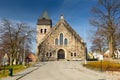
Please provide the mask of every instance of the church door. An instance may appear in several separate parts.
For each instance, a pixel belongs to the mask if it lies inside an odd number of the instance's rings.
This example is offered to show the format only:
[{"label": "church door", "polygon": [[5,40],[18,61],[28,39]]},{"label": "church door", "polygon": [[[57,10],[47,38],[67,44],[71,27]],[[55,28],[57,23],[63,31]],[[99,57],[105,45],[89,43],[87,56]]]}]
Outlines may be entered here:
[{"label": "church door", "polygon": [[63,49],[59,49],[61,50],[58,50],[58,59],[65,59],[65,53]]}]

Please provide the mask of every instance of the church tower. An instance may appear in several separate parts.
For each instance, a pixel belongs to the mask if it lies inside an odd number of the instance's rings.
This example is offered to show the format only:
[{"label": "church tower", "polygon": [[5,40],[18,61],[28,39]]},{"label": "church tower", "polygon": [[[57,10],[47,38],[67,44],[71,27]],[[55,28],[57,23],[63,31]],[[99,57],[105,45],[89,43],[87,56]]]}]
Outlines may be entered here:
[{"label": "church tower", "polygon": [[40,43],[41,43],[43,39],[50,30],[51,30],[52,26],[52,21],[48,15],[47,11],[44,11],[40,17],[39,17],[37,21],[37,24],[36,33],[37,31],[36,36],[36,50],[37,48],[36,53],[38,53],[38,47]]}]

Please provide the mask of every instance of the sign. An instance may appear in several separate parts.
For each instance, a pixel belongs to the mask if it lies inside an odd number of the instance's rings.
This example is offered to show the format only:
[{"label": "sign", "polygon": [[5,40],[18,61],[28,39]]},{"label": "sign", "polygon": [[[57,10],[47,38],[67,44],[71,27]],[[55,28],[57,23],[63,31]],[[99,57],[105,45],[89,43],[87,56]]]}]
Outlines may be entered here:
[{"label": "sign", "polygon": [[103,55],[100,55],[99,60],[103,60]]}]

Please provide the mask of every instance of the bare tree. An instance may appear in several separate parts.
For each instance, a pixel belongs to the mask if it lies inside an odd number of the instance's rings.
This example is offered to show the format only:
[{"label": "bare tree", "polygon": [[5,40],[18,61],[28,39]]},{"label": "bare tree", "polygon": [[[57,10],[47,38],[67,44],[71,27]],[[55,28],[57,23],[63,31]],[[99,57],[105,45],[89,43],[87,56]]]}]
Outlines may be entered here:
[{"label": "bare tree", "polygon": [[117,28],[118,30],[118,25],[120,21],[120,0],[98,0],[98,4],[97,6],[92,8],[91,10],[93,14],[93,17],[90,21],[90,22],[92,25],[97,27],[98,30],[99,28],[99,35],[103,35],[105,39],[107,42],[108,47],[110,51],[110,56],[113,57],[114,57],[114,50],[116,46],[116,33],[115,35]]},{"label": "bare tree", "polygon": [[[115,40],[116,45],[115,43],[116,47],[116,48],[120,48],[120,27],[116,30],[115,35],[116,35],[115,38],[116,42]],[[120,25],[119,24],[119,26],[120,26]]]},{"label": "bare tree", "polygon": [[43,41],[43,42],[39,44],[38,49],[38,53],[37,57],[38,55],[38,60],[41,61],[47,61],[52,60],[52,56],[55,55],[55,51],[57,51],[52,49],[54,48],[55,49],[57,48],[53,46],[47,41],[49,40],[47,40]]},{"label": "bare tree", "polygon": [[[13,64],[13,60],[17,61],[19,57],[20,53],[18,55],[18,52],[20,52],[24,50],[23,48],[25,40],[25,37],[27,37],[26,39],[28,40],[26,41],[29,45],[31,42],[31,38],[33,37],[31,37],[33,32],[35,32],[31,29],[29,28],[31,27],[24,23],[19,23],[13,22],[13,24],[10,20],[4,19],[1,21],[0,30],[0,35],[1,39],[0,43],[2,48],[4,51],[5,52],[9,54],[10,64],[11,65]],[[29,35],[25,36],[26,32],[27,34]]]},{"label": "bare tree", "polygon": [[96,50],[100,52],[100,53],[104,53],[104,51],[107,47],[108,48],[106,43],[107,43],[104,36],[99,34],[101,33],[101,30],[98,29],[94,34],[94,37],[93,35],[91,42],[92,40],[92,44],[91,49],[92,51],[96,51]]}]

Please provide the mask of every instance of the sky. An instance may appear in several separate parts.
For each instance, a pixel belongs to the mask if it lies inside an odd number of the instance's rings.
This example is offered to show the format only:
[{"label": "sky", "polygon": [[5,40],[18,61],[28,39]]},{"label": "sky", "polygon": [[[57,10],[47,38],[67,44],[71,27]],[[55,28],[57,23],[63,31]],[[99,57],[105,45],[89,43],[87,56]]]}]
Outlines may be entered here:
[{"label": "sky", "polygon": [[[89,22],[91,15],[90,9],[95,6],[96,6],[97,0],[0,0],[0,19],[5,18],[12,20],[17,21],[25,22],[26,23],[32,27],[36,28],[36,26],[37,20],[42,13],[43,11],[47,11],[49,15],[49,16],[52,20],[53,24],[53,26],[56,24],[59,19],[61,14],[65,15],[64,16],[64,18],[68,23],[82,38],[87,44],[88,49],[89,49],[91,45],[90,38],[90,30],[91,26]],[[35,49],[35,45],[33,45],[33,52]]]}]

